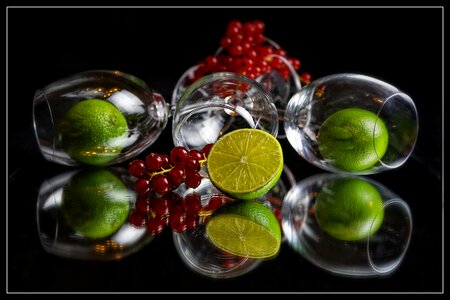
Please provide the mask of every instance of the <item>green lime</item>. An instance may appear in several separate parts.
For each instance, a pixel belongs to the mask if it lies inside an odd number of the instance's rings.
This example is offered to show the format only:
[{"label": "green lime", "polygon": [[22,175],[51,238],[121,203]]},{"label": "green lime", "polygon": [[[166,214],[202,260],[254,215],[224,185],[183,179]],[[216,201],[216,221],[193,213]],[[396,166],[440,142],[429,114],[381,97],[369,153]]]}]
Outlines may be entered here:
[{"label": "green lime", "polygon": [[122,150],[126,142],[128,130],[127,122],[121,111],[112,104],[104,100],[92,99],[80,101],[70,108],[64,116],[60,124],[59,130],[61,135],[61,141],[63,149],[74,159],[82,163],[93,165],[104,165],[116,158]]},{"label": "green lime", "polygon": [[370,183],[361,179],[353,178],[345,178],[336,180],[325,185],[318,194],[316,200],[315,213],[316,219],[320,227],[330,235],[340,240],[353,241],[360,240],[368,237],[377,231],[383,222],[384,212],[382,198],[377,189]]},{"label": "green lime", "polygon": [[75,231],[89,238],[94,238],[94,239],[107,237],[117,231],[127,219],[129,211],[129,202],[132,195],[118,177],[108,170],[102,169],[90,171],[82,171],[76,174],[64,188],[63,191],[62,214],[67,225]]},{"label": "green lime", "polygon": [[373,113],[364,109],[354,108],[348,108],[336,112],[329,116],[322,125],[319,131],[318,140],[319,151],[325,159],[329,160],[337,167],[346,171],[361,171],[370,168],[382,158],[386,151],[388,146],[388,131],[383,121]]},{"label": "green lime", "polygon": [[265,206],[259,203],[251,201],[236,201],[222,207],[217,210],[206,225],[206,233],[213,244],[220,249],[238,256],[253,258],[266,258],[271,257],[277,254],[280,248],[281,242],[281,232],[279,224],[275,216],[271,210]]},{"label": "green lime", "polygon": [[210,180],[221,191],[235,198],[242,199],[254,199],[259,197],[268,192],[277,182],[281,175],[283,168],[283,155],[281,146],[277,139],[267,132],[257,129],[239,129],[226,134],[219,138],[212,147],[209,154],[207,162],[207,168]]}]

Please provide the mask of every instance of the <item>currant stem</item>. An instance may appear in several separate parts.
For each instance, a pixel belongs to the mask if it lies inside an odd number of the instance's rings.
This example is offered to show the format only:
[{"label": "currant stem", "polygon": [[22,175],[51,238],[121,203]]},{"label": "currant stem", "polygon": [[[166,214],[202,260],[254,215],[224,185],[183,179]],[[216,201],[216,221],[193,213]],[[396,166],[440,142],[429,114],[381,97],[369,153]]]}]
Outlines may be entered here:
[{"label": "currant stem", "polygon": [[[164,174],[169,172],[176,166],[172,166],[171,168],[166,169],[162,169],[161,171],[150,173],[148,173],[150,177],[151,180],[154,176]],[[198,161],[201,169],[207,161],[207,159],[204,155],[204,159]]]}]

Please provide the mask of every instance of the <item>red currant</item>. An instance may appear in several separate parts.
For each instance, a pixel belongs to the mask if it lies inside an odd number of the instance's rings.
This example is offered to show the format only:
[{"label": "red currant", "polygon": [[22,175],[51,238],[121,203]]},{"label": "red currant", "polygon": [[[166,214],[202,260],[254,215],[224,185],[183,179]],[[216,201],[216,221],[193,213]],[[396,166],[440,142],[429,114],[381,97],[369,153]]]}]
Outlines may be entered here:
[{"label": "red currant", "polygon": [[159,193],[157,194],[163,195],[171,190],[171,185],[169,182],[169,181],[166,176],[159,174],[155,176],[154,176],[151,181],[151,186],[154,192]]},{"label": "red currant", "polygon": [[192,188],[196,188],[200,185],[201,181],[201,177],[199,173],[197,172],[188,172],[187,174],[186,181],[185,183],[187,187]]},{"label": "red currant", "polygon": [[189,155],[191,158],[195,158],[196,159],[199,161],[204,159],[203,155],[202,154],[199,150],[191,150],[190,152],[189,150]]},{"label": "red currant", "polygon": [[202,150],[202,154],[203,153],[205,157],[208,157],[210,151],[213,145],[214,144],[208,144],[204,146]]},{"label": "red currant", "polygon": [[158,154],[152,153],[146,157],[146,165],[149,170],[153,172],[155,172],[161,169],[163,164],[163,158]]},{"label": "red currant", "polygon": [[172,185],[173,187],[177,187],[186,180],[186,174],[184,168],[183,168],[176,166],[169,172],[168,177],[169,181]]},{"label": "red currant", "polygon": [[138,178],[143,177],[146,173],[146,168],[144,162],[141,160],[134,160],[136,161],[132,161],[129,165],[129,174],[133,176]]},{"label": "red currant", "polygon": [[135,189],[137,193],[141,195],[146,194],[150,192],[150,181],[147,179],[143,178],[139,178],[136,182],[135,185]]},{"label": "red currant", "polygon": [[178,146],[174,148],[173,148],[170,154],[169,160],[173,165],[177,166],[182,167],[186,166],[186,161],[189,157],[189,153],[184,147]]},{"label": "red currant", "polygon": [[198,171],[199,167],[200,169],[200,164],[198,160],[194,158],[191,157],[186,160],[186,169],[190,171]]}]

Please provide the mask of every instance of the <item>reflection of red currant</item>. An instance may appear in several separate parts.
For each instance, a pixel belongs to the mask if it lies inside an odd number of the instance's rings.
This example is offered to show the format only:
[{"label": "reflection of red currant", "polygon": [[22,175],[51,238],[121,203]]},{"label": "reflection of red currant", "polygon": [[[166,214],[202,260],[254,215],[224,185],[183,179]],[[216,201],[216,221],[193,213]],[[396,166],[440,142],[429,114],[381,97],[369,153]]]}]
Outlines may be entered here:
[{"label": "reflection of red currant", "polygon": [[130,214],[129,224],[139,228],[146,226],[149,234],[157,234],[163,231],[164,227],[169,225],[173,231],[182,233],[187,230],[193,230],[200,224],[204,224],[210,215],[219,207],[223,204],[233,200],[223,195],[212,195],[206,206],[202,206],[200,194],[194,193],[189,193],[183,198],[179,195],[170,191],[159,197],[152,194],[147,196],[139,195],[135,202],[135,208]]}]

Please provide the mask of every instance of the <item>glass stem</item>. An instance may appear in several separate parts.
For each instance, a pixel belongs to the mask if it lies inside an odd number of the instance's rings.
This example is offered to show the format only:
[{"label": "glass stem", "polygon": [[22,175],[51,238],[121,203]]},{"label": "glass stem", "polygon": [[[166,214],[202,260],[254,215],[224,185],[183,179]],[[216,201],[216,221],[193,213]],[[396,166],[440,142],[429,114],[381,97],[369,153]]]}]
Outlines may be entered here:
[{"label": "glass stem", "polygon": [[286,65],[290,72],[297,92],[301,90],[302,88],[298,73],[297,73],[292,65],[285,57],[275,54],[270,54],[266,57],[276,57],[280,59]]}]

